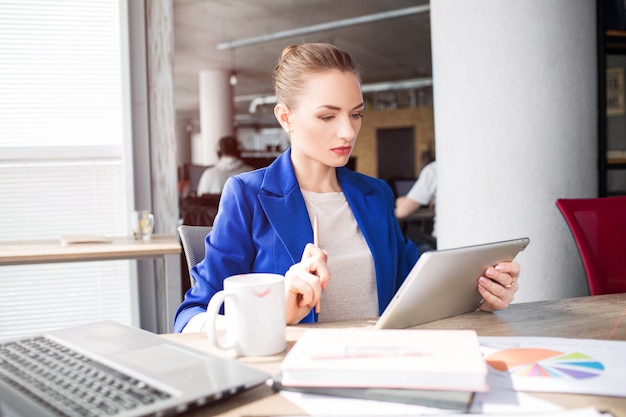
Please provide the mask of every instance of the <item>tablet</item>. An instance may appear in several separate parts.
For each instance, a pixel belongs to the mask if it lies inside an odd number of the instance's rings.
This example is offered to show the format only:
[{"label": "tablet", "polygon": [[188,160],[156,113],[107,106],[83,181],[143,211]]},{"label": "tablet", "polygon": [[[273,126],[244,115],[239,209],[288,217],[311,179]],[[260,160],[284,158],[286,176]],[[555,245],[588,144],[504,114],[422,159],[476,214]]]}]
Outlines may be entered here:
[{"label": "tablet", "polygon": [[529,243],[529,237],[510,240],[450,249],[426,252],[422,254],[393,298],[374,326],[378,329],[401,329],[473,311],[479,308],[482,298],[478,290],[477,278],[489,267],[505,261],[512,261]]}]

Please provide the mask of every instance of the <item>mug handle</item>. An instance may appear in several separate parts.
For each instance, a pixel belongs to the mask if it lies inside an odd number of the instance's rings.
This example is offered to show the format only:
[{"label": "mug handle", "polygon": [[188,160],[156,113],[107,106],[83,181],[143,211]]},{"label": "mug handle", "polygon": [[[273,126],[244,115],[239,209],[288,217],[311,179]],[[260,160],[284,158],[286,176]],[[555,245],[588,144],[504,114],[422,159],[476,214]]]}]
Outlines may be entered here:
[{"label": "mug handle", "polygon": [[217,336],[216,325],[215,325],[219,310],[226,297],[236,295],[233,293],[228,293],[222,290],[212,296],[207,307],[207,336],[210,342],[219,349],[228,350],[235,348],[237,342],[234,340],[230,345],[222,344]]}]

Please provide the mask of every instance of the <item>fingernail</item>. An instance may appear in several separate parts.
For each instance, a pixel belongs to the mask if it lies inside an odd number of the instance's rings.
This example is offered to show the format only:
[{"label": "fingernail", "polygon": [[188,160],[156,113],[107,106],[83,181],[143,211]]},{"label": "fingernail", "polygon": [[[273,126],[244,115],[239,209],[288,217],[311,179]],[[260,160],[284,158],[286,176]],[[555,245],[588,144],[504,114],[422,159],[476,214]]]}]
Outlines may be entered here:
[{"label": "fingernail", "polygon": [[495,269],[499,271],[501,271],[505,269],[501,264],[499,264],[495,266]]}]

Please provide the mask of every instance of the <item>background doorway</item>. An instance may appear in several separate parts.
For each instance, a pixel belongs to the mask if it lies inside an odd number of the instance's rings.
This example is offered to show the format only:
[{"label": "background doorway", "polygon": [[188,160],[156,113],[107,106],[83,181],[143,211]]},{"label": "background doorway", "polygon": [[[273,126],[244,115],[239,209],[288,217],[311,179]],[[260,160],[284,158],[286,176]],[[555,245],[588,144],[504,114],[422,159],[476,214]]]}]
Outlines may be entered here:
[{"label": "background doorway", "polygon": [[378,129],[376,134],[377,146],[377,155],[378,177],[388,181],[392,179],[405,178],[415,178],[415,160],[414,127],[404,128]]}]

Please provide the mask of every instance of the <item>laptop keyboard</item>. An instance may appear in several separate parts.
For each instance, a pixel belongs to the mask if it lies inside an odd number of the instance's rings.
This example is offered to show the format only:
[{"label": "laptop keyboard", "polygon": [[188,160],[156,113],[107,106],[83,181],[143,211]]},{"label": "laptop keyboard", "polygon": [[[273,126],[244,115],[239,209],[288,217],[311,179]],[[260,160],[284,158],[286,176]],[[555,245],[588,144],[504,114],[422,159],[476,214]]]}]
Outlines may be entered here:
[{"label": "laptop keyboard", "polygon": [[52,415],[77,417],[106,416],[131,410],[146,404],[151,404],[170,398],[170,394],[150,386],[144,382],[108,367],[51,340],[44,337],[28,339],[0,344],[0,380],[29,395],[35,400],[52,411]]}]

